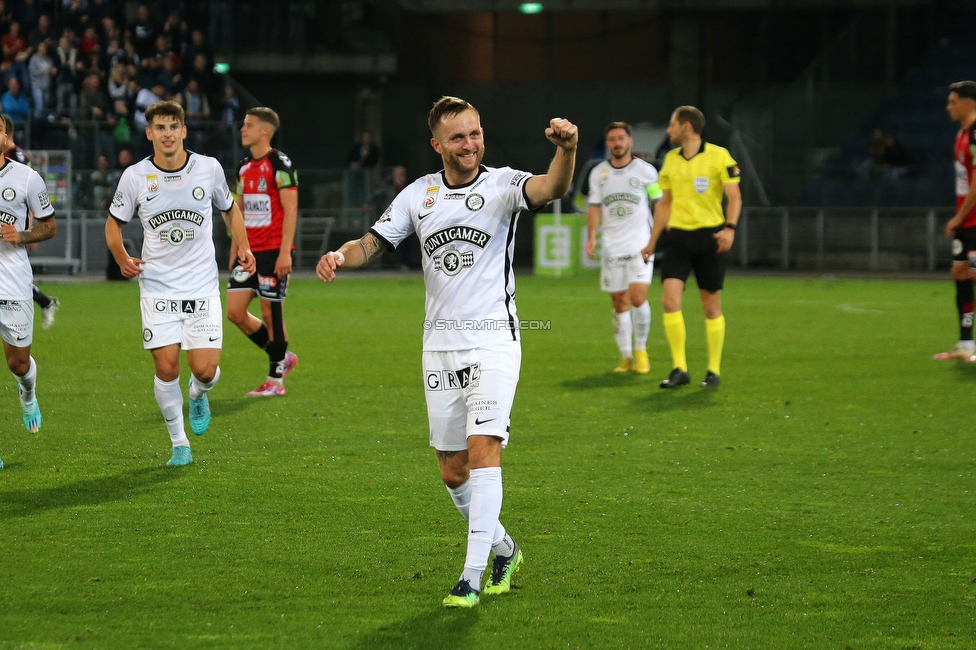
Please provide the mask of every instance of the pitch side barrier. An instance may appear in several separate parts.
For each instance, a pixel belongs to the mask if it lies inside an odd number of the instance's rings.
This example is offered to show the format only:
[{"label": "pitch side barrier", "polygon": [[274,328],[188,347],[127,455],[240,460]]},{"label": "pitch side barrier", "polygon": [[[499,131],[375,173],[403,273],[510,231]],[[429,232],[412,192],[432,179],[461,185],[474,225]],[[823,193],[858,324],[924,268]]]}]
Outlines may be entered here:
[{"label": "pitch side barrier", "polygon": [[[739,221],[731,254],[731,263],[737,267],[794,270],[857,270],[887,272],[928,271],[949,267],[951,258],[951,242],[944,234],[945,223],[954,215],[954,209],[946,207],[881,208],[834,208],[773,207],[769,208],[744,208]],[[589,259],[584,252],[587,235],[585,214],[560,215],[540,214],[535,216],[534,266],[536,274],[557,277],[580,273],[599,268],[600,263]],[[598,236],[597,253],[601,249]]]}]

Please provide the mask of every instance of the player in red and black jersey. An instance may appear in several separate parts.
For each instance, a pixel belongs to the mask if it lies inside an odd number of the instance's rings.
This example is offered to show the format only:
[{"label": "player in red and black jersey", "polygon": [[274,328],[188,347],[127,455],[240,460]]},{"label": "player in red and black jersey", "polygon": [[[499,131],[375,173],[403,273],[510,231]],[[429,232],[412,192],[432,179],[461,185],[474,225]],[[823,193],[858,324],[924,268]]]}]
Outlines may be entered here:
[{"label": "player in red and black jersey", "polygon": [[974,171],[976,147],[976,81],[962,81],[950,85],[947,111],[951,119],[960,124],[961,128],[956,139],[954,154],[956,197],[956,213],[946,225],[945,232],[952,241],[952,275],[956,285],[956,300],[959,317],[960,340],[950,351],[934,355],[934,359],[959,359],[976,361],[976,346],[973,337],[974,297],[973,281],[976,276],[976,175]]},{"label": "player in red and black jersey", "polygon": [[[239,165],[236,200],[243,213],[249,242],[257,263],[257,272],[249,276],[235,267],[228,285],[227,315],[256,345],[267,352],[269,359],[269,372],[266,382],[246,395],[254,397],[285,395],[283,380],[298,363],[298,356],[288,350],[287,334],[282,313],[282,304],[285,300],[289,275],[292,269],[292,255],[297,216],[298,196],[297,173],[288,157],[270,146],[270,142],[281,121],[271,108],[259,107],[248,110],[241,129],[242,144],[251,152]],[[262,320],[249,313],[248,306],[255,295],[260,296]],[[232,243],[231,260],[237,260],[236,251]]]}]

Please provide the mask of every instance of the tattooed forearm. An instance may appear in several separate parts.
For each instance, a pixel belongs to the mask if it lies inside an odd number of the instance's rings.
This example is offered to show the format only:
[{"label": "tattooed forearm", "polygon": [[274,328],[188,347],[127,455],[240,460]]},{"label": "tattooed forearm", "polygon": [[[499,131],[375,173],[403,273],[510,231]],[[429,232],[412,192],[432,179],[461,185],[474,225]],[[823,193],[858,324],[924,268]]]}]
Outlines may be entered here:
[{"label": "tattooed forearm", "polygon": [[30,230],[24,231],[20,234],[20,244],[30,244],[44,241],[53,237],[56,231],[56,226],[53,218],[41,220],[36,220],[33,226]]},{"label": "tattooed forearm", "polygon": [[382,245],[373,233],[368,233],[355,242],[360,246],[363,257],[363,265],[367,264],[378,257],[382,254]]}]

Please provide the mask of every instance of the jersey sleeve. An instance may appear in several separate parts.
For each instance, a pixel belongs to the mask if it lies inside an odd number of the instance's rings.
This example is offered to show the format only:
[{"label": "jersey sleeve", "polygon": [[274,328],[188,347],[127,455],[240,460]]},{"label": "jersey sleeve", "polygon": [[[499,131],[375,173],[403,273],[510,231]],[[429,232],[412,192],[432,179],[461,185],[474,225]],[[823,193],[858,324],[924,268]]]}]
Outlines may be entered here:
[{"label": "jersey sleeve", "polygon": [[969,163],[972,169],[976,169],[976,124],[970,129],[969,136]]},{"label": "jersey sleeve", "polygon": [[660,186],[658,173],[655,167],[648,163],[645,167],[646,174],[645,179],[645,189],[648,197],[651,202],[659,200],[663,195],[663,191]]},{"label": "jersey sleeve", "polygon": [[723,167],[720,171],[720,176],[723,184],[735,183],[739,183],[741,174],[739,166],[727,150],[724,153]]},{"label": "jersey sleeve", "polygon": [[297,171],[294,167],[289,157],[279,151],[272,161],[272,165],[275,175],[275,181],[278,189],[294,188],[298,189],[298,184]]},{"label": "jersey sleeve", "polygon": [[667,191],[672,189],[672,186],[669,166],[671,163],[672,156],[670,153],[665,155],[664,162],[658,176],[658,183],[663,195],[663,191]]},{"label": "jersey sleeve", "polygon": [[216,159],[211,159],[213,168],[212,201],[220,211],[225,212],[231,209],[234,203],[234,198],[228,186],[224,172],[219,163]]},{"label": "jersey sleeve", "polygon": [[510,211],[515,212],[534,209],[530,204],[526,192],[526,181],[534,175],[530,173],[506,167],[496,170],[497,177],[495,181],[497,190]]},{"label": "jersey sleeve", "polygon": [[46,219],[54,216],[55,212],[54,208],[50,200],[45,182],[36,171],[30,170],[28,178],[28,187],[27,198],[30,210],[36,219]]},{"label": "jersey sleeve", "polygon": [[237,177],[236,186],[234,192],[234,196],[243,196],[244,190],[243,167],[248,162],[248,158],[244,158],[237,163]]},{"label": "jersey sleeve", "polygon": [[596,165],[591,170],[589,174],[589,185],[588,204],[593,205],[598,205],[602,204],[602,186],[599,182],[599,173],[600,165]]},{"label": "jersey sleeve", "polygon": [[414,231],[414,223],[410,213],[410,206],[416,204],[411,199],[415,194],[417,185],[413,184],[398,194],[370,230],[390,247],[395,248]]},{"label": "jersey sleeve", "polygon": [[132,171],[133,167],[129,167],[123,173],[120,178],[115,195],[109,208],[109,214],[114,218],[121,222],[128,223],[132,218],[135,212],[138,195],[133,186],[134,173]]}]

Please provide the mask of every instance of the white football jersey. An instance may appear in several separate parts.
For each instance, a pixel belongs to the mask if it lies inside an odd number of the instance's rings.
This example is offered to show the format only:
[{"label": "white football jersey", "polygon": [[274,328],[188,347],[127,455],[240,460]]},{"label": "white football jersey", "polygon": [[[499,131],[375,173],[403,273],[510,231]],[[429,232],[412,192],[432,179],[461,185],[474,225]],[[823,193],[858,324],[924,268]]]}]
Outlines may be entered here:
[{"label": "white football jersey", "polygon": [[441,172],[422,177],[401,191],[370,231],[394,247],[414,231],[421,242],[426,295],[426,316],[423,349],[429,351],[469,350],[495,342],[520,340],[515,301],[515,280],[512,265],[517,218],[520,211],[529,208],[524,186],[531,174],[509,168],[491,168],[482,166],[476,178],[463,186],[451,187]]},{"label": "white football jersey", "polygon": [[[598,164],[590,171],[589,186],[589,205],[601,205],[601,248],[604,256],[623,256],[637,253],[649,243],[653,220],[647,188],[658,183],[658,174],[653,165],[635,157],[621,169],[614,168],[608,160]],[[660,188],[651,188],[652,195],[658,198],[661,193]]]},{"label": "white football jersey", "polygon": [[[6,162],[0,170],[0,223],[14,225],[18,231],[28,230],[30,212],[38,219],[54,217],[54,209],[49,198],[45,182],[36,171],[25,165],[8,159],[2,159]],[[25,245],[16,245],[0,241],[0,299],[9,300],[31,300],[33,275]]]},{"label": "white football jersey", "polygon": [[144,271],[139,276],[141,297],[172,298],[200,298],[219,294],[218,272],[212,235],[212,204],[222,211],[231,210],[233,198],[220,165],[216,159],[188,151],[185,165],[180,170],[168,171],[158,168],[149,157],[130,166],[123,173],[109,211],[111,216],[127,224],[135,214],[141,220],[145,235],[141,257],[145,261]]}]

